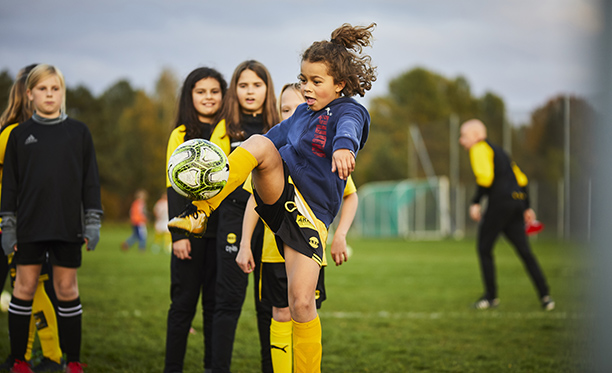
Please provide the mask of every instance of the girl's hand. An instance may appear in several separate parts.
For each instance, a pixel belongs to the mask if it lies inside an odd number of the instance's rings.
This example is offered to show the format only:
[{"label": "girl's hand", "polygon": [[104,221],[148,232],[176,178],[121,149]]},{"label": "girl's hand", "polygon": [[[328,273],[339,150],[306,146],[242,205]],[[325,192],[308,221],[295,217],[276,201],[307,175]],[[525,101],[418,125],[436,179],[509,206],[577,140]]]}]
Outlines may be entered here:
[{"label": "girl's hand", "polygon": [[480,204],[471,204],[469,212],[470,216],[474,221],[479,222],[481,218],[481,208]]},{"label": "girl's hand", "polygon": [[534,222],[536,219],[536,215],[534,210],[530,208],[524,211],[524,219],[526,224],[530,224]]},{"label": "girl's hand", "polygon": [[345,263],[348,259],[348,255],[347,248],[346,237],[340,234],[334,234],[334,236],[331,247],[330,253],[333,260],[337,266],[341,265],[344,261]]},{"label": "girl's hand", "polygon": [[239,267],[247,274],[253,272],[255,267],[255,263],[250,246],[241,246],[236,257],[236,261]]},{"label": "girl's hand", "polygon": [[177,241],[172,244],[173,254],[178,258],[182,260],[188,259],[189,261],[191,258],[190,254],[191,250],[191,247],[189,239],[182,239]]},{"label": "girl's hand", "polygon": [[355,165],[355,157],[353,152],[348,149],[338,149],[333,153],[332,158],[332,173],[337,171],[338,175],[342,180],[346,180],[350,174],[354,171]]}]

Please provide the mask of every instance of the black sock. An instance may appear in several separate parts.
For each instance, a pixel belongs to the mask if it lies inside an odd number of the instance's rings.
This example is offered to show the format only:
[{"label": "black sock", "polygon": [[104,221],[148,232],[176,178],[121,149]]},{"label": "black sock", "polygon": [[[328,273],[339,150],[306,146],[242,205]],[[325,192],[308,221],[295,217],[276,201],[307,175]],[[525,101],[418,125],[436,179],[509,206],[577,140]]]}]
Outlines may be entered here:
[{"label": "black sock", "polygon": [[27,348],[29,333],[29,328],[32,311],[33,300],[25,301],[12,296],[9,306],[8,313],[9,331],[11,347],[11,353],[14,359],[25,361],[25,355]]},{"label": "black sock", "polygon": [[69,301],[58,301],[58,307],[57,311],[60,342],[60,346],[62,350],[66,355],[67,362],[80,362],[81,333],[82,325],[82,308],[80,298],[76,298],[75,300]]}]

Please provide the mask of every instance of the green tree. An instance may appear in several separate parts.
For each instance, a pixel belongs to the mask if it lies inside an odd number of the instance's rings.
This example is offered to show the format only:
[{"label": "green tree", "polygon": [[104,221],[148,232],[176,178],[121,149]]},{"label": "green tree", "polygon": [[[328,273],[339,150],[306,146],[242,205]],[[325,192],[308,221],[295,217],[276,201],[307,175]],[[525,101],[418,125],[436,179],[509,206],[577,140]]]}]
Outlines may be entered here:
[{"label": "green tree", "polygon": [[5,69],[0,72],[0,115],[7,108],[8,104],[9,93],[14,81],[8,70]]},{"label": "green tree", "polygon": [[[449,175],[450,142],[459,140],[450,138],[450,116],[455,115],[462,121],[475,117],[483,120],[494,138],[501,138],[505,113],[504,101],[493,93],[488,92],[481,98],[473,97],[469,83],[462,75],[452,80],[423,68],[415,68],[390,81],[388,95],[371,100],[370,111],[372,121],[368,143],[360,153],[354,179],[358,185],[367,181],[404,179],[410,177],[425,177],[424,171],[419,166],[415,174],[410,173],[412,163],[416,161],[409,129],[412,124],[418,127],[426,147],[436,175]],[[472,180],[467,155],[461,155],[461,168],[462,180]]]}]

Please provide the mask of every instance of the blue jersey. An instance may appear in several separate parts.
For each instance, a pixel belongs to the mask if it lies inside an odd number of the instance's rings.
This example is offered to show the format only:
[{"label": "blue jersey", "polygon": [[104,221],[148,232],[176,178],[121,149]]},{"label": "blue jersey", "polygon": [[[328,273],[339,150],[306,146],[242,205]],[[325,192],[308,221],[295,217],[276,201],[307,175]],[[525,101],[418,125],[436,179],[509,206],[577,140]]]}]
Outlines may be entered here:
[{"label": "blue jersey", "polygon": [[339,210],[342,200],[346,182],[338,177],[337,173],[331,173],[331,164],[333,152],[339,149],[349,149],[357,155],[358,151],[364,146],[369,132],[370,118],[368,110],[352,98],[343,97],[334,100],[325,108],[316,112],[311,111],[305,103],[299,105],[293,115],[274,127],[265,135],[275,144],[288,167],[293,181],[319,220],[329,227]]}]

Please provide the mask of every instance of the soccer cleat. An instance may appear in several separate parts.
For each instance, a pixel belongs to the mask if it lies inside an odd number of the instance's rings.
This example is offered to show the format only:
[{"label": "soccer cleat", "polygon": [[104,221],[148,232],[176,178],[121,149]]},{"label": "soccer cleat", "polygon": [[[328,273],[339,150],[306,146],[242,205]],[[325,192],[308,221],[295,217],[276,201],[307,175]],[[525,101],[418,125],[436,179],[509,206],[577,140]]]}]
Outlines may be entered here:
[{"label": "soccer cleat", "polygon": [[549,295],[542,297],[541,300],[542,308],[546,311],[550,311],[554,309],[555,307],[555,302]]},{"label": "soccer cleat", "polygon": [[16,359],[10,371],[12,373],[34,373],[34,371],[30,368],[30,364],[25,361],[20,360]]},{"label": "soccer cleat", "polygon": [[202,236],[206,230],[208,218],[212,209],[208,214],[204,211],[199,209],[194,205],[190,203],[180,215],[170,220],[168,224],[168,229],[173,233],[177,234],[192,235],[196,237],[202,237]]},{"label": "soccer cleat", "polygon": [[87,366],[86,365],[79,362],[69,362],[66,367],[65,372],[66,373],[83,373],[83,367]]},{"label": "soccer cleat", "polygon": [[475,303],[474,304],[474,308],[479,310],[483,310],[491,308],[494,308],[498,306],[500,302],[498,298],[491,299],[485,298],[487,297],[482,297]]},{"label": "soccer cleat", "polygon": [[61,364],[54,361],[46,357],[44,357],[39,364],[38,364],[32,369],[37,373],[58,372],[64,370],[64,364]]}]

